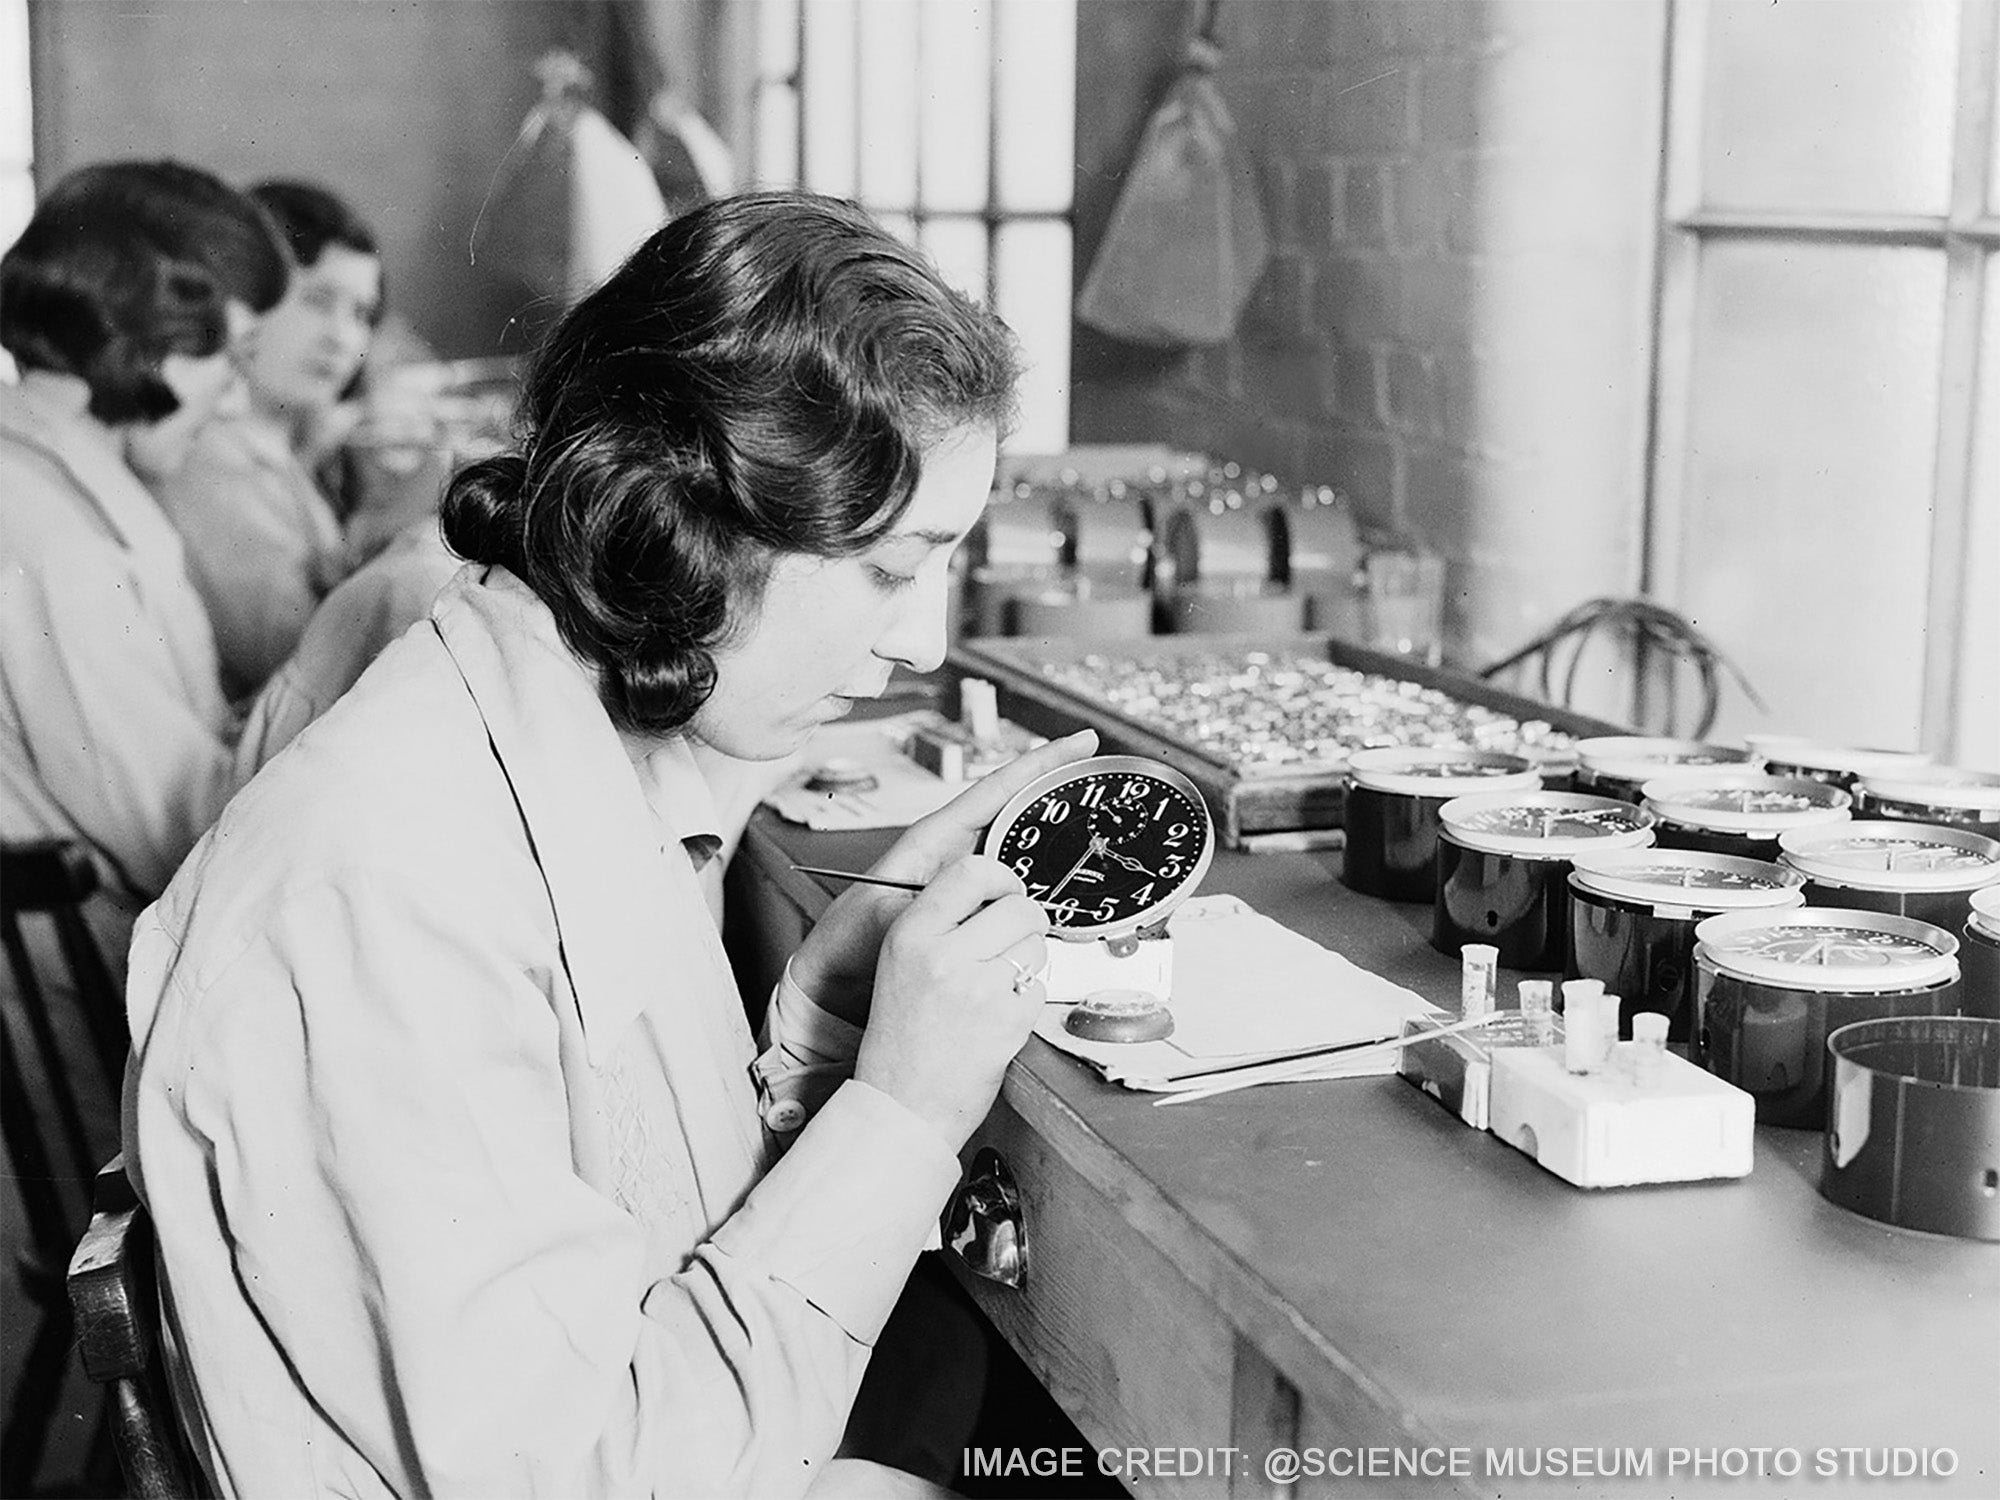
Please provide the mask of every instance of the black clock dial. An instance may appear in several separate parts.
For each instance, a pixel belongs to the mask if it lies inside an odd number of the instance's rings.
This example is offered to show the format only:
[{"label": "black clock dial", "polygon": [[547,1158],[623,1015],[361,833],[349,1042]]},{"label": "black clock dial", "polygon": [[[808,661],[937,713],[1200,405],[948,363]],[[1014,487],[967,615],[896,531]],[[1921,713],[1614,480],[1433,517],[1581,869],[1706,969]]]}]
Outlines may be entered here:
[{"label": "black clock dial", "polygon": [[1137,757],[1113,756],[1081,761],[1037,780],[1010,804],[989,832],[984,849],[1019,874],[1031,897],[1048,905],[1054,928],[1070,936],[1112,936],[1150,924],[1193,886],[1213,858],[1213,830],[1199,792],[1171,769]]}]

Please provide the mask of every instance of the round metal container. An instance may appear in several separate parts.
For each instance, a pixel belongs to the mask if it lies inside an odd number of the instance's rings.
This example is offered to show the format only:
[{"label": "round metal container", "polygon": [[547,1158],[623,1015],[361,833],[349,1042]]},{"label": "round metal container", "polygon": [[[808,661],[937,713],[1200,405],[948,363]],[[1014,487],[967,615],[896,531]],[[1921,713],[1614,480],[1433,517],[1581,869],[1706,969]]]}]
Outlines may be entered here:
[{"label": "round metal container", "polygon": [[1961,829],[1902,822],[1873,821],[1791,831],[1780,838],[1781,861],[1807,876],[1807,903],[1886,912],[1932,923],[1956,933],[1967,919],[1972,892],[2000,882],[2000,841]]},{"label": "round metal container", "polygon": [[1762,759],[1769,775],[1800,776],[1829,783],[1847,789],[1862,776],[1901,773],[1930,764],[1932,757],[1926,753],[1839,745],[1792,735],[1746,735],[1754,757]]},{"label": "round metal container", "polygon": [[2000,838],[2000,773],[1937,767],[1890,775],[1871,774],[1858,779],[1855,788],[1857,818],[1912,821],[1962,828]]},{"label": "round metal container", "polygon": [[1966,1014],[2000,1019],[2000,886],[1992,886],[1973,893],[1970,903],[1970,912],[1964,925],[1961,952],[1961,1008]]},{"label": "round metal container", "polygon": [[1652,844],[1651,816],[1627,802],[1584,794],[1546,791],[1484,794],[1456,798],[1440,807],[1433,946],[1454,955],[1468,942],[1494,945],[1503,966],[1534,971],[1561,971],[1565,966],[1569,928],[1568,874],[1577,856]]},{"label": "round metal container", "polygon": [[1360,893],[1401,901],[1430,901],[1436,894],[1437,809],[1458,796],[1488,792],[1530,792],[1542,789],[1542,776],[1533,763],[1521,756],[1472,750],[1397,746],[1356,751],[1348,759],[1343,822],[1345,841],[1343,883]]},{"label": "round metal container", "polygon": [[1935,1018],[1905,1017],[1858,1022],[1838,1029],[1827,1038],[1833,1080],[1822,1157],[1821,1191],[1831,1202],[1873,1219],[1912,1229],[2000,1242],[2000,1025],[1999,1019],[1956,1016]]},{"label": "round metal container", "polygon": [[1815,780],[1796,777],[1776,777],[1752,771],[1718,770],[1669,774],[1644,784],[1641,805],[1654,814],[1657,841],[1659,845],[1775,862],[1778,856],[1780,835],[1793,829],[1848,821],[1852,799],[1846,791]]},{"label": "round metal container", "polygon": [[1644,785],[1657,777],[1677,771],[1720,766],[1746,766],[1752,753],[1746,748],[1712,745],[1698,740],[1639,736],[1608,736],[1582,739],[1575,744],[1579,763],[1574,782],[1576,791],[1640,802]]},{"label": "round metal container", "polygon": [[1603,981],[1607,992],[1619,996],[1621,1034],[1630,1035],[1633,1014],[1649,1010],[1669,1017],[1669,1040],[1687,1040],[1693,1024],[1693,950],[1698,922],[1725,911],[1798,907],[1804,903],[1802,875],[1772,863],[1692,851],[1649,848],[1578,856],[1569,878],[1571,918],[1568,975]]},{"label": "round metal container", "polygon": [[1734,912],[1707,918],[1696,927],[1696,992],[1691,1057],[1711,1072],[1752,1094],[1759,1122],[1814,1129],[1824,1124],[1826,1101],[1826,1036],[1840,1026],[1889,1015],[1937,1015],[1957,1012],[1959,987],[1958,940],[1932,924],[1872,912],[1806,907],[1785,911]]}]

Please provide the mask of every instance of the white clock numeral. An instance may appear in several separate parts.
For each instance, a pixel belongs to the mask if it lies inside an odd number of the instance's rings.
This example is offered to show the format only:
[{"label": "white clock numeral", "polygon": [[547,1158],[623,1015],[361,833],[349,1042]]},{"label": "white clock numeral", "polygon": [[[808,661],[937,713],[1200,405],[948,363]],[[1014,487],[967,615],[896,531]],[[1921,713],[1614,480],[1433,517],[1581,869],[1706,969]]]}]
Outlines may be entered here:
[{"label": "white clock numeral", "polygon": [[1095,781],[1087,785],[1078,798],[1079,803],[1084,806],[1095,808],[1102,804],[1105,790],[1104,783],[1100,781]]},{"label": "white clock numeral", "polygon": [[1135,778],[1126,780],[1120,796],[1126,800],[1143,800],[1148,794],[1150,784],[1144,780]]},{"label": "white clock numeral", "polygon": [[1150,899],[1156,882],[1149,881],[1132,895],[1132,899],[1135,905],[1144,906]]},{"label": "white clock numeral", "polygon": [[1012,868],[1017,875],[1025,881],[1034,870],[1034,861],[1030,856],[1022,855],[1013,861]]},{"label": "white clock numeral", "polygon": [[1163,842],[1170,846],[1179,845],[1192,831],[1190,825],[1183,823],[1173,823],[1169,828]]},{"label": "white clock numeral", "polygon": [[1072,814],[1072,808],[1069,802],[1059,799],[1053,799],[1043,805],[1040,817],[1041,822],[1054,823],[1065,821]]},{"label": "white clock numeral", "polygon": [[1018,825],[1013,842],[1021,849],[1032,849],[1040,840],[1040,826],[1033,823]]}]

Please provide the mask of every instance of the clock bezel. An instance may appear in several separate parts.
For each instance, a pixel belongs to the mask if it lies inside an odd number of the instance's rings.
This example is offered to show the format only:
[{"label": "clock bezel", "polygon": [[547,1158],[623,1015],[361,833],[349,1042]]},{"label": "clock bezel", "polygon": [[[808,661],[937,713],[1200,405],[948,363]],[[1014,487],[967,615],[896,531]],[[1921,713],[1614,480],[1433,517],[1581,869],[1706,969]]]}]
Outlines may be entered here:
[{"label": "clock bezel", "polygon": [[1076,943],[1115,939],[1162,925],[1172,910],[1194,890],[1211,865],[1216,845],[1215,822],[1203,795],[1189,778],[1163,762],[1136,755],[1103,755],[1065,764],[1041,775],[1009,799],[989,825],[979,851],[994,857],[1023,812],[1049,793],[1074,782],[1105,775],[1137,775],[1147,777],[1185,796],[1198,811],[1204,836],[1201,851],[1188,873],[1174,882],[1173,888],[1135,913],[1107,923],[1050,925],[1048,937]]}]

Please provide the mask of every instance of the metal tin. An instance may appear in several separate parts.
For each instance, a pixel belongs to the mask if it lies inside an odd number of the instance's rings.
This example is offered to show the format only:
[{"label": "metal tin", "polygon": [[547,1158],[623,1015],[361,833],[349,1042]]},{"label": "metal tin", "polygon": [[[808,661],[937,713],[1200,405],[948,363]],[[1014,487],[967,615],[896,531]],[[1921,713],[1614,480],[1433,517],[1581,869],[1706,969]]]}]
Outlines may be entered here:
[{"label": "metal tin", "polygon": [[1651,815],[1629,803],[1582,793],[1542,792],[1471,794],[1440,806],[1433,946],[1454,955],[1469,941],[1497,946],[1502,966],[1533,971],[1561,971],[1565,965],[1570,921],[1567,876],[1577,855],[1644,846],[1652,843]]},{"label": "metal tin", "polygon": [[1826,1036],[1840,1026],[1884,1016],[1953,1014],[1958,1009],[1959,971],[1957,937],[1929,923],[1879,913],[1809,907],[1783,911],[1732,912],[1707,918],[1696,927],[1696,992],[1691,1057],[1711,1072],[1752,1094],[1760,1122],[1806,1128],[1822,1126],[1826,1107]]},{"label": "metal tin", "polygon": [[1928,765],[1933,758],[1927,753],[1841,745],[1793,735],[1750,735],[1746,738],[1755,756],[1762,759],[1769,774],[1784,776],[1801,776],[1849,789],[1860,776],[1895,774]]},{"label": "metal tin", "polygon": [[1654,814],[1659,845],[1775,862],[1779,855],[1779,836],[1793,829],[1848,821],[1852,800],[1849,792],[1817,780],[1724,769],[1670,774],[1643,784],[1642,805]]},{"label": "metal tin", "polygon": [[1345,847],[1342,882],[1360,893],[1401,901],[1429,901],[1436,895],[1437,810],[1446,802],[1470,793],[1538,791],[1543,785],[1541,773],[1523,756],[1474,750],[1396,746],[1357,751],[1349,757],[1344,815]]},{"label": "metal tin", "polygon": [[1837,1029],[1828,1038],[1833,1080],[1822,1157],[1821,1192],[1830,1201],[1869,1218],[1912,1229],[2000,1242],[2000,1030],[2000,1019],[1958,1016],[1935,1018],[1903,1017],[1860,1022]]},{"label": "metal tin", "polygon": [[1699,740],[1641,736],[1605,736],[1579,740],[1575,747],[1578,758],[1575,786],[1577,791],[1639,802],[1646,782],[1678,770],[1747,764],[1752,754],[1747,748],[1707,744]]},{"label": "metal tin", "polygon": [[1992,836],[2000,836],[2000,774],[1945,767],[1934,767],[1893,774],[1869,774],[1859,779],[1854,787],[1857,818],[1922,822],[1962,828]]},{"label": "metal tin", "polygon": [[1963,941],[1960,953],[1962,975],[1961,988],[1961,1010],[1970,1015],[2000,1018],[2000,885],[1974,892],[1970,900],[1970,911],[1963,928]]},{"label": "metal tin", "polygon": [[2000,882],[2000,842],[1963,829],[1902,822],[1873,821],[1791,831],[1780,838],[1781,861],[1806,875],[1808,903],[1879,911],[1923,920],[1957,933],[1968,916],[1972,892]]},{"label": "metal tin", "polygon": [[1608,993],[1620,996],[1620,1030],[1629,1036],[1633,1014],[1651,1010],[1669,1017],[1669,1040],[1687,1040],[1692,1026],[1695,928],[1702,919],[1726,911],[1799,907],[1804,904],[1804,877],[1796,871],[1767,862],[1689,851],[1652,848],[1578,857],[1569,877],[1571,918],[1568,975],[1602,980]]}]

